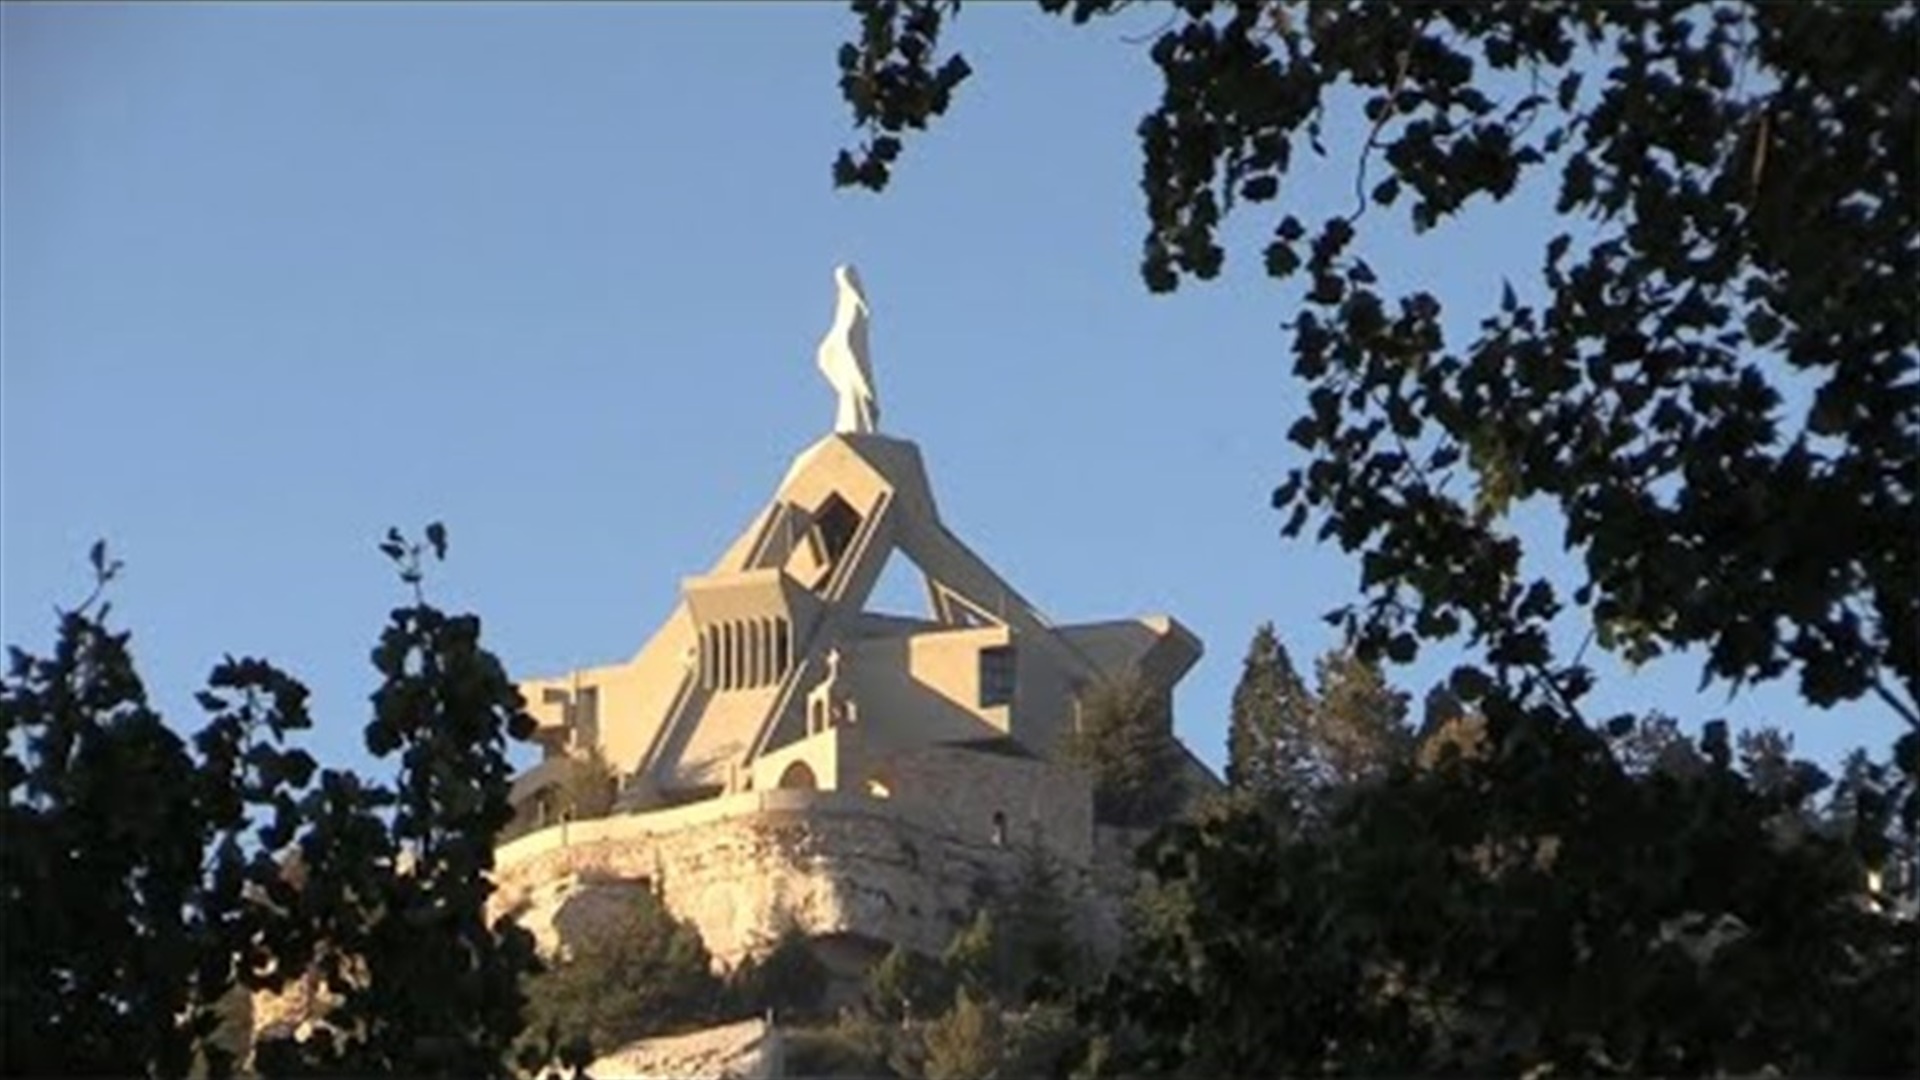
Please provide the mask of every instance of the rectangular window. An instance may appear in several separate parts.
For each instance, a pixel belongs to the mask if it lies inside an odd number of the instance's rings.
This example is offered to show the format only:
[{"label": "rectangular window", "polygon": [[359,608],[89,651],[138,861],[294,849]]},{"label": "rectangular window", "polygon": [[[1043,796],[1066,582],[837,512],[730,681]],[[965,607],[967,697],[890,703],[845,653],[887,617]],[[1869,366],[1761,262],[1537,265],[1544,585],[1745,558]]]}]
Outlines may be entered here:
[{"label": "rectangular window", "polygon": [[597,686],[581,687],[575,697],[571,722],[575,744],[584,748],[598,745],[600,738],[600,731]]},{"label": "rectangular window", "polygon": [[981,649],[980,653],[979,684],[979,705],[983,708],[1010,705],[1014,699],[1016,684],[1016,654],[1013,646],[998,646]]}]

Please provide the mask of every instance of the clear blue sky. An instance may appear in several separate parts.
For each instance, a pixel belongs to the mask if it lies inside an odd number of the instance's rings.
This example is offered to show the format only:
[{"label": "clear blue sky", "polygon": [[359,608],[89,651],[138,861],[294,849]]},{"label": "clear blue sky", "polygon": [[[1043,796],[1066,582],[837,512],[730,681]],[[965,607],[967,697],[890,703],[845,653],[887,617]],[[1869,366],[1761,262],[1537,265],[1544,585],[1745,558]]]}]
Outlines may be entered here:
[{"label": "clear blue sky", "polygon": [[[85,548],[103,535],[128,565],[112,596],[156,697],[187,727],[193,689],[222,653],[267,655],[315,688],[323,757],[358,764],[372,639],[401,590],[373,547],[386,526],[447,522],[453,557],[430,581],[436,601],[484,614],[489,640],[516,674],[546,674],[627,657],[769,495],[794,454],[831,427],[833,401],[812,360],[831,311],[831,265],[856,262],[875,308],[874,355],[886,431],[921,444],[947,522],[1058,622],[1167,611],[1194,628],[1209,650],[1179,695],[1179,730],[1209,762],[1221,763],[1228,701],[1253,626],[1273,619],[1303,665],[1334,640],[1317,616],[1351,596],[1356,569],[1335,551],[1281,539],[1267,496],[1293,457],[1283,435],[1298,398],[1280,325],[1290,310],[1244,247],[1223,282],[1154,298],[1135,273],[1142,218],[1134,124],[1158,90],[1142,44],[1159,12],[1080,31],[1021,10],[969,8],[957,28],[977,71],[943,128],[914,146],[886,197],[833,191],[827,166],[850,132],[833,56],[852,21],[840,4],[6,5],[1,6],[4,146],[0,170],[0,628],[7,643],[45,648],[55,607],[86,593]],[[1492,211],[1420,243],[1387,236],[1370,260],[1391,286],[1415,283],[1462,302],[1489,303],[1504,276],[1530,278],[1547,225],[1538,199]],[[1695,696],[1697,665],[1684,659],[1604,682],[1600,706],[1779,723],[1826,761],[1856,742],[1884,748],[1895,725],[1875,706],[1812,714],[1786,691]],[[1344,160],[1301,178],[1286,197],[1316,217],[1347,204],[1353,174]],[[1395,677],[1418,694],[1446,665],[1426,659]]]}]

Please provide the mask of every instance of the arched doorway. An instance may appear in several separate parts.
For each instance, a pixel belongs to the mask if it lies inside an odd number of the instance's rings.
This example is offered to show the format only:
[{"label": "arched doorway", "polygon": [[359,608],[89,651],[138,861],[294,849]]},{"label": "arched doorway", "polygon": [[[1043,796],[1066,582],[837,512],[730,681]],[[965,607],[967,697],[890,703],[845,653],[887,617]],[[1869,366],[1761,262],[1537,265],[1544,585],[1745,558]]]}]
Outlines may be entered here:
[{"label": "arched doorway", "polygon": [[776,786],[781,789],[817,790],[818,786],[815,774],[808,764],[801,761],[795,761],[785,768],[779,778]]}]

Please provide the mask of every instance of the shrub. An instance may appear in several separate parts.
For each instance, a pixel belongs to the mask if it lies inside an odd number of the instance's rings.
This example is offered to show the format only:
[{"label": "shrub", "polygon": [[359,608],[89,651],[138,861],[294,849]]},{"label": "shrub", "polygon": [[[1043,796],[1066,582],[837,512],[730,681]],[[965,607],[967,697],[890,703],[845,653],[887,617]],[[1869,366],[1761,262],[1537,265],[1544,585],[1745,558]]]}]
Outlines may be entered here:
[{"label": "shrub", "polygon": [[652,894],[641,894],[632,912],[546,971],[527,980],[529,1034],[544,1039],[552,1027],[562,1044],[581,1037],[597,1052],[603,1053],[632,1041],[713,1020],[720,1003],[721,984],[711,971],[711,958],[695,927],[674,918]]}]

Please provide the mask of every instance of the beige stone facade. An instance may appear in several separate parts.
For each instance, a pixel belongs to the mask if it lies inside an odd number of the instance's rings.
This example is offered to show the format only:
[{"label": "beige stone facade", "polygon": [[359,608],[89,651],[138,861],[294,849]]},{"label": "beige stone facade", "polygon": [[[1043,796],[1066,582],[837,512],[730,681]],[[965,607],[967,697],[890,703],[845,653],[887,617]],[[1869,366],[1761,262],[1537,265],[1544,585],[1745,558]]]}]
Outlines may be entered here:
[{"label": "beige stone facade", "polygon": [[[1133,671],[1167,694],[1200,656],[1200,642],[1174,620],[1164,616],[1065,626],[1054,626],[951,532],[937,514],[918,448],[908,441],[872,434],[833,434],[801,453],[774,499],[707,574],[685,579],[675,610],[630,661],[530,681],[522,686],[551,754],[597,745],[625,780],[625,807],[641,811],[747,787],[758,759],[828,726],[857,726],[862,742],[877,750],[1012,739],[1032,753],[1051,760],[1075,724],[1077,692],[1096,679]],[[867,612],[864,604],[890,558],[908,560],[924,579],[929,611],[919,619]],[[822,689],[843,703],[838,715],[821,712]]]}]

